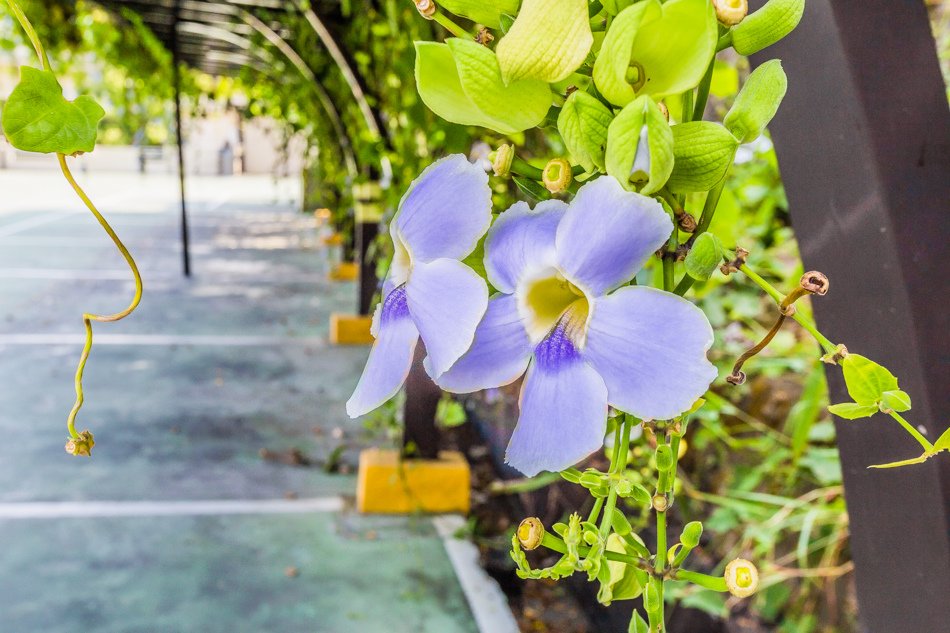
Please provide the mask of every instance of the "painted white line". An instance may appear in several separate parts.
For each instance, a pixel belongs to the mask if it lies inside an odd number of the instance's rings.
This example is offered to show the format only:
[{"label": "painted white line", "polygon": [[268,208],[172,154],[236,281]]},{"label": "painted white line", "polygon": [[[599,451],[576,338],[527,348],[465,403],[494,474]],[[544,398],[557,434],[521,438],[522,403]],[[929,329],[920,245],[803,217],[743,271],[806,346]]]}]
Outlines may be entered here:
[{"label": "painted white line", "polygon": [[0,519],[47,519],[93,517],[132,517],[249,514],[293,514],[339,512],[344,508],[344,500],[340,497],[319,497],[296,500],[277,499],[267,500],[217,500],[195,501],[140,501],[118,502],[100,501],[78,502],[42,502],[0,503]]},{"label": "painted white line", "polygon": [[[96,334],[95,341],[97,345],[162,346],[180,345],[185,346],[236,347],[279,346],[284,345],[305,346],[309,345],[321,346],[326,343],[325,339],[318,337],[254,336],[200,335],[178,335]],[[81,345],[84,341],[84,335],[64,334],[0,334],[0,345]]]},{"label": "painted white line", "polygon": [[60,269],[30,268],[0,268],[0,278],[25,279],[84,280],[108,280],[127,279],[132,282],[130,270]]},{"label": "painted white line", "polygon": [[59,213],[50,213],[28,218],[5,226],[0,227],[0,237],[5,237],[59,220],[65,217],[80,214],[77,212],[61,212]]},{"label": "painted white line", "polygon": [[503,592],[495,580],[488,575],[479,563],[479,552],[475,545],[467,540],[456,538],[455,534],[466,524],[462,516],[456,515],[441,515],[432,518],[437,531],[441,537],[445,548],[481,633],[519,633],[519,628]]},{"label": "painted white line", "polygon": [[[128,269],[63,269],[25,268],[0,268],[0,279],[30,279],[92,281],[110,281],[121,280],[132,282],[131,274]],[[233,272],[203,274],[199,271],[195,278],[200,282],[212,282],[217,285],[229,283],[239,284],[243,287],[254,285],[298,284],[306,283],[329,284],[328,274],[309,274],[305,273],[267,276],[255,276],[253,271],[243,273],[239,271]],[[183,280],[182,275],[155,274],[145,271],[141,273],[146,283],[155,282],[178,282]]]}]

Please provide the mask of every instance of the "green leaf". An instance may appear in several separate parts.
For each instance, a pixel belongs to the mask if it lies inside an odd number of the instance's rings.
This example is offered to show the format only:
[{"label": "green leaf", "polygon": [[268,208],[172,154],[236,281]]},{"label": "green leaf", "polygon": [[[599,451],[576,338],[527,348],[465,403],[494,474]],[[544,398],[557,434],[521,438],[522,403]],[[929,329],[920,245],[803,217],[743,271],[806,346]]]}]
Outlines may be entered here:
[{"label": "green leaf", "polygon": [[521,176],[512,176],[512,179],[521,191],[530,197],[536,200],[545,200],[550,199],[551,195],[549,191],[537,182]]},{"label": "green leaf", "polygon": [[657,0],[644,0],[626,8],[618,14],[609,27],[593,70],[593,79],[600,93],[613,104],[624,106],[642,93],[658,97],[680,93],[697,86],[714,54],[718,40],[718,27],[712,3],[707,0],[669,0],[662,4]]},{"label": "green leaf", "polygon": [[875,404],[842,403],[829,406],[828,411],[835,415],[844,419],[851,420],[868,417],[872,416],[880,410]]},{"label": "green leaf", "polygon": [[628,633],[649,633],[649,625],[637,611],[634,611],[628,628]]},{"label": "green leaf", "polygon": [[608,127],[613,117],[611,111],[596,98],[585,92],[579,90],[572,93],[567,99],[558,117],[558,129],[573,160],[587,171],[593,171],[595,167],[599,169],[604,169],[605,148],[608,136]]},{"label": "green leaf", "polygon": [[742,143],[750,142],[760,136],[777,111],[787,89],[787,78],[779,60],[770,60],[760,66],[750,74],[746,82],[723,121],[724,126]]},{"label": "green leaf", "polygon": [[869,468],[882,469],[887,469],[922,463],[935,455],[935,452],[927,451],[920,456],[915,458],[887,463],[869,466]]},{"label": "green leaf", "polygon": [[897,378],[882,366],[860,355],[849,353],[840,363],[842,367],[848,392],[854,401],[860,404],[877,404],[885,392],[899,389]]},{"label": "green leaf", "polygon": [[899,413],[905,412],[911,409],[911,398],[906,392],[899,390],[891,390],[883,393],[880,402],[881,409],[886,409],[895,411]]},{"label": "green leaf", "polygon": [[804,10],[805,0],[769,0],[763,7],[749,15],[731,30],[733,47],[740,55],[751,55],[777,42],[786,36],[798,25]]},{"label": "green leaf", "polygon": [[587,0],[524,0],[513,25],[496,46],[496,53],[505,84],[522,79],[533,79],[553,83],[567,78],[583,63],[593,43],[593,36],[590,28]]},{"label": "green leaf", "polygon": [[608,129],[605,161],[607,173],[617,179],[626,189],[648,195],[660,190],[668,179],[673,168],[674,143],[672,130],[653,99],[648,96],[642,96],[626,105],[611,123]]},{"label": "green leaf", "polygon": [[684,262],[686,271],[692,278],[701,281],[708,280],[712,274],[718,267],[722,261],[723,248],[714,234],[705,231],[697,237]]},{"label": "green leaf", "polygon": [[674,162],[673,168],[666,187],[677,193],[686,193],[710,190],[721,180],[732,163],[739,144],[736,138],[720,124],[703,121],[695,121],[672,126]]},{"label": "green leaf", "polygon": [[518,10],[520,0],[438,0],[439,6],[456,15],[464,17],[490,28],[500,28],[503,14],[514,15]]},{"label": "green leaf", "polygon": [[[609,573],[608,587],[602,589],[603,594],[608,600],[603,604],[608,604],[613,600],[623,600],[636,598],[641,595],[646,579],[646,573],[635,567],[616,561],[606,560]],[[612,552],[631,555],[636,555],[633,551],[629,550],[623,538],[615,533],[611,533],[607,540],[606,550]]]},{"label": "green leaf", "polygon": [[22,66],[20,81],[9,96],[2,113],[2,129],[10,144],[21,150],[42,153],[59,153],[69,155],[93,151],[96,141],[98,124],[106,112],[89,96],[81,96],[71,102],[65,99],[61,88],[53,72]]},{"label": "green leaf", "polygon": [[424,103],[434,112],[448,121],[465,125],[477,125],[491,129],[503,134],[511,134],[535,127],[543,121],[551,104],[551,94],[547,84],[537,81],[517,81],[506,87],[502,82],[497,60],[493,52],[473,41],[451,38],[444,44],[429,42],[415,42],[416,58],[415,73],[418,91]]},{"label": "green leaf", "polygon": [[935,451],[939,451],[944,450],[950,451],[950,428],[949,428],[943,432],[943,433],[937,440],[933,445]]}]

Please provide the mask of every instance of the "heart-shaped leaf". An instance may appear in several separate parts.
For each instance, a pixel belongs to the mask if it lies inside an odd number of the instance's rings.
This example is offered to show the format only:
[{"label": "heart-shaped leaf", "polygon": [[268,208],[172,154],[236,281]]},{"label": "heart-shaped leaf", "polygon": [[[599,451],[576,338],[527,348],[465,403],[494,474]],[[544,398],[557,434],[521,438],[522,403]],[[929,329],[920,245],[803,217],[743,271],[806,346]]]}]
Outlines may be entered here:
[{"label": "heart-shaped leaf", "polygon": [[71,102],[64,99],[62,89],[52,72],[25,66],[21,68],[21,78],[6,103],[2,113],[2,128],[7,139],[17,149],[41,153],[59,153],[69,155],[93,151],[96,141],[98,123],[104,115],[104,110],[91,97],[81,96]]},{"label": "heart-shaped leaf", "polygon": [[605,159],[607,172],[619,181],[626,189],[648,195],[660,190],[668,179],[674,166],[674,135],[668,123],[654,100],[648,96],[642,96],[625,106],[609,126]]},{"label": "heart-shaped leaf", "polygon": [[860,404],[877,404],[881,399],[885,391],[898,390],[898,382],[896,377],[884,367],[860,355],[849,353],[840,363],[842,367],[848,392],[854,401]]},{"label": "heart-shaped leaf", "polygon": [[496,52],[505,84],[522,79],[533,79],[553,83],[565,79],[584,62],[593,42],[593,36],[590,28],[587,0],[524,0],[515,22],[497,45]]},{"label": "heart-shaped leaf", "polygon": [[604,169],[604,157],[608,134],[608,127],[613,117],[611,111],[599,100],[588,93],[578,90],[568,97],[558,117],[558,130],[573,160],[587,171],[592,171],[596,168]]},{"label": "heart-shaped leaf", "polygon": [[723,121],[724,126],[742,143],[751,142],[759,136],[774,116],[787,90],[787,79],[779,60],[770,60],[760,66],[750,74],[746,82]]},{"label": "heart-shaped leaf", "polygon": [[694,87],[698,84],[715,53],[718,37],[718,27],[712,3],[707,0],[670,0],[662,4],[657,0],[644,0],[626,8],[618,14],[609,27],[593,69],[593,79],[598,89],[609,102],[624,106],[642,93],[658,97],[680,93]]},{"label": "heart-shaped leaf", "polygon": [[680,193],[707,191],[721,181],[732,162],[739,144],[736,138],[720,124],[703,121],[695,121],[672,126],[674,163],[667,185],[670,190]]},{"label": "heart-shaped leaf", "polygon": [[876,405],[870,404],[844,403],[828,406],[828,411],[835,415],[844,419],[851,420],[869,417],[877,413],[879,409]]}]

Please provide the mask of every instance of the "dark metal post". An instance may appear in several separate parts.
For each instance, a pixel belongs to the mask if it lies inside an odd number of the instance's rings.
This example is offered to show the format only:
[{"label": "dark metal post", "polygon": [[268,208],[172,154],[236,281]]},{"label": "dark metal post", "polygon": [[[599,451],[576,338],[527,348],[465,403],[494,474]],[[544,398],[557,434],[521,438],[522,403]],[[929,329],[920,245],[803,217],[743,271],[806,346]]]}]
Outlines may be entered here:
[{"label": "dark metal post", "polygon": [[[809,0],[801,25],[788,39],[754,57],[753,63],[781,57],[790,80],[787,97],[771,127],[805,268],[824,271],[831,278],[831,292],[814,303],[818,325],[831,339],[890,367],[914,401],[908,418],[933,441],[950,423],[950,336],[947,233],[950,196],[950,114],[924,4],[918,0]],[[942,454],[923,464],[892,470],[868,470],[868,465],[916,456],[922,449],[890,419],[881,414],[868,421],[838,421],[838,442],[843,468],[862,630],[873,633],[950,630],[946,613],[950,594],[950,455]],[[832,402],[849,401],[838,367],[828,369]]]},{"label": "dark metal post", "polygon": [[435,420],[438,403],[443,391],[430,379],[423,366],[423,360],[426,355],[424,343],[420,340],[416,348],[413,363],[405,384],[406,396],[404,412],[404,427],[403,446],[410,457],[433,459],[438,458],[439,446],[439,435]]},{"label": "dark metal post", "polygon": [[382,190],[378,182],[370,182],[353,186],[354,200],[354,220],[353,235],[355,250],[354,254],[359,268],[359,314],[364,315],[370,314],[373,306],[373,299],[377,291],[379,282],[375,266],[375,258],[370,257],[369,250],[379,231],[379,224],[383,217]]},{"label": "dark metal post", "polygon": [[178,28],[180,7],[179,0],[174,2],[174,16],[171,33],[172,43],[173,84],[174,90],[177,151],[178,159],[180,194],[181,216],[181,238],[183,271],[184,277],[190,277],[191,273],[189,239],[189,232],[186,202],[185,175],[183,148],[180,84],[180,64],[178,40]]}]

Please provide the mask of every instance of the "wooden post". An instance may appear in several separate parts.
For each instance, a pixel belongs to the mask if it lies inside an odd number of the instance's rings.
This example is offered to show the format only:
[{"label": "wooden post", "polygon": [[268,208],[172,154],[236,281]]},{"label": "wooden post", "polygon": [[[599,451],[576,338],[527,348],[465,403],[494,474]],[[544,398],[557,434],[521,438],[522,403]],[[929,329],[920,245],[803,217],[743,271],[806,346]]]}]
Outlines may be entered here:
[{"label": "wooden post", "polygon": [[[806,269],[819,269],[831,278],[831,293],[814,302],[818,325],[832,340],[888,366],[901,380],[900,386],[913,397],[913,409],[906,416],[933,441],[950,423],[950,286],[950,250],[947,241],[950,195],[950,114],[924,4],[918,0],[808,0],[802,24],[785,40],[753,57],[754,64],[780,57],[789,77],[788,95],[771,126],[795,230]],[[872,633],[947,632],[950,595],[950,455],[942,454],[923,464],[892,470],[867,470],[870,465],[919,455],[921,447],[889,418],[880,414],[869,420],[836,422],[843,470],[862,630]],[[827,369],[832,402],[849,401],[838,366]]]}]

